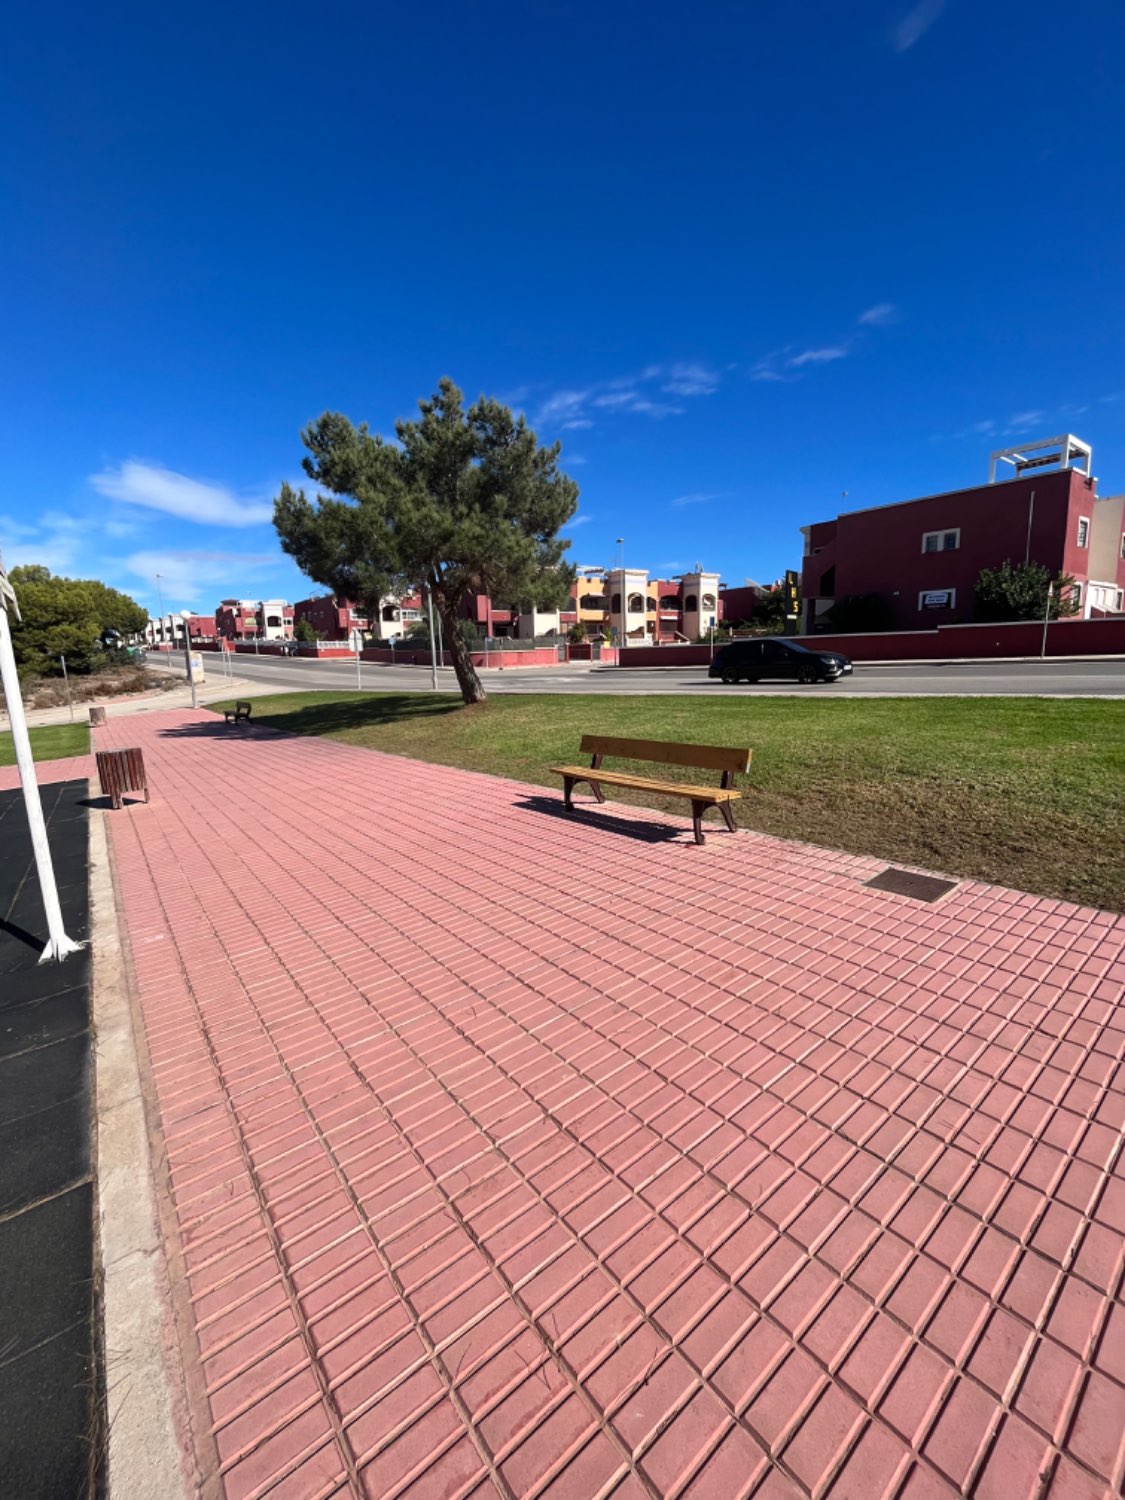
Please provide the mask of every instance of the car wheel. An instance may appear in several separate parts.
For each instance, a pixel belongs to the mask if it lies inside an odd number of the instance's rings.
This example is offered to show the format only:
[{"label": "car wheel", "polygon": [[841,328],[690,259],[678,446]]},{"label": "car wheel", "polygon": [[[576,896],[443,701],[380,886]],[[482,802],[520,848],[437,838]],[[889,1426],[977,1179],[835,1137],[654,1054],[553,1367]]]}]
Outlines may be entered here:
[{"label": "car wheel", "polygon": [[747,676],[745,680],[749,685],[757,685],[760,680],[758,676]]},{"label": "car wheel", "polygon": [[723,676],[721,679],[722,683],[726,685],[730,685],[736,680],[728,676]]},{"label": "car wheel", "polygon": [[798,682],[804,685],[811,685],[817,681],[817,674],[814,668],[803,664],[798,671]]}]

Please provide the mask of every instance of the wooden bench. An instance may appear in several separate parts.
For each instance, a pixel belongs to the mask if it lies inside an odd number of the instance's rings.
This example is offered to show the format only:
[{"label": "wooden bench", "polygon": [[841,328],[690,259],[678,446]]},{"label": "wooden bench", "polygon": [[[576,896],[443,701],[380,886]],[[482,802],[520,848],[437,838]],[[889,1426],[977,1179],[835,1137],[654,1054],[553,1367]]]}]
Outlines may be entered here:
[{"label": "wooden bench", "polygon": [[233,710],[224,710],[225,723],[249,722],[251,718],[252,706],[251,702],[246,700],[238,700]]},{"label": "wooden bench", "polygon": [[[734,786],[735,773],[749,771],[753,750],[647,740],[636,740],[584,734],[580,747],[582,753],[592,755],[590,766],[556,766],[549,769],[563,778],[564,803],[568,811],[574,812],[572,797],[574,785],[587,781],[599,803],[606,801],[601,787],[608,785],[681,797],[691,801],[695,840],[698,845],[705,842],[701,821],[703,813],[710,807],[718,807],[730,832],[736,828],[731,804],[742,795]],[[703,768],[721,772],[719,787],[714,787],[604,770],[601,763],[606,756],[663,764]]]},{"label": "wooden bench", "polygon": [[145,802],[149,802],[149,793],[142,751],[138,748],[96,752],[96,767],[102,793],[110,796],[112,809],[120,809],[123,804],[123,796],[126,791],[143,792]]}]

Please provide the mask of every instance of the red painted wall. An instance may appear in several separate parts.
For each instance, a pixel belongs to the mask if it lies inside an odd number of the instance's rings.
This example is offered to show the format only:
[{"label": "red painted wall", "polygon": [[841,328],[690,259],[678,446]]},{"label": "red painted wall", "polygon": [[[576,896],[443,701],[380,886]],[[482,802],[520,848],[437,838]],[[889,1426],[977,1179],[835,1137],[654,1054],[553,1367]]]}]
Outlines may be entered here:
[{"label": "red painted wall", "polygon": [[[793,638],[810,649],[836,651],[856,661],[965,660],[1005,657],[1038,657],[1042,640],[1042,625],[1032,621],[1012,624],[953,626],[933,630],[856,635],[820,635]],[[1087,621],[1067,620],[1052,623],[1048,628],[1047,655],[1052,657],[1125,655],[1125,617]],[[622,665],[629,667],[675,667],[706,664],[712,659],[708,646],[627,647]]]},{"label": "red painted wall", "polygon": [[[839,516],[835,521],[817,523],[810,530],[811,555],[804,559],[801,590],[804,597],[879,594],[890,605],[896,628],[930,628],[973,621],[975,584],[981,568],[996,566],[1008,558],[1021,563],[1027,555],[1055,573],[1068,572],[1085,584],[1090,550],[1077,548],[1078,514],[1093,515],[1094,484],[1073,470],[1046,473]],[[923,553],[923,533],[958,529],[961,545],[950,552]],[[955,588],[956,603],[948,610],[919,610],[919,593]],[[822,588],[823,575],[834,566],[836,574],[831,588]]]}]

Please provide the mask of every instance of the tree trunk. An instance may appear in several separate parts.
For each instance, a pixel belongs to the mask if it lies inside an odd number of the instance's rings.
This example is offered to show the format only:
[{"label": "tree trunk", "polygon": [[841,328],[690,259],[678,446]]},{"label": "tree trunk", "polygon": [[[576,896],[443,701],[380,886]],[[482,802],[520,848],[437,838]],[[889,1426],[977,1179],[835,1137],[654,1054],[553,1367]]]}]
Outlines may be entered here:
[{"label": "tree trunk", "polygon": [[[444,599],[439,607],[436,595],[434,606],[438,606],[447,646],[453,659],[453,665],[465,704],[469,705],[486,701],[486,693],[471,659],[471,654],[459,627],[459,621],[446,611]],[[436,650],[436,643],[432,643],[432,649]]]}]

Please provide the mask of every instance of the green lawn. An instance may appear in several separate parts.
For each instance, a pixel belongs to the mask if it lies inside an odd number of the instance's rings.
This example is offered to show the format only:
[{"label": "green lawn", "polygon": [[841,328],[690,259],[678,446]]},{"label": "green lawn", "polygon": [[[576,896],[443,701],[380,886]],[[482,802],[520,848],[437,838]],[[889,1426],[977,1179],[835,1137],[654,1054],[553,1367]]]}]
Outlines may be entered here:
[{"label": "green lawn", "polygon": [[[752,747],[755,761],[736,812],[739,823],[757,830],[1119,910],[1125,907],[1125,702],[1018,698],[827,699],[813,696],[637,697],[528,695],[497,697],[469,710],[450,695],[308,692],[259,698],[252,709],[255,723],[557,787],[546,766],[575,759],[582,731]],[[615,790],[614,797],[660,803]],[[673,799],[667,806],[683,813],[685,804]]]},{"label": "green lawn", "polygon": [[[87,753],[89,749],[89,730],[86,724],[65,724],[30,728],[29,734],[34,760],[41,761],[66,758]],[[0,766],[15,765],[14,745],[10,733],[1,733],[0,738]]]}]

